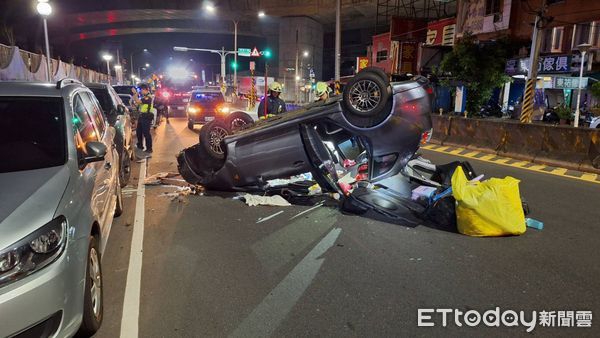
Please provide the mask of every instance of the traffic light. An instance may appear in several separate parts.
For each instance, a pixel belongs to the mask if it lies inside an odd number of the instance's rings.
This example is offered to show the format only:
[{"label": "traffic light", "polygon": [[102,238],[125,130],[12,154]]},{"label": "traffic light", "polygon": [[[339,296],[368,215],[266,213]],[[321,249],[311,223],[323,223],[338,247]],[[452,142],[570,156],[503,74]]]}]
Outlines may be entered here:
[{"label": "traffic light", "polygon": [[263,53],[263,55],[267,58],[271,58],[272,53],[271,52],[269,49],[266,49]]},{"label": "traffic light", "polygon": [[236,69],[238,68],[238,65],[234,60],[231,64],[231,68],[235,70]]}]

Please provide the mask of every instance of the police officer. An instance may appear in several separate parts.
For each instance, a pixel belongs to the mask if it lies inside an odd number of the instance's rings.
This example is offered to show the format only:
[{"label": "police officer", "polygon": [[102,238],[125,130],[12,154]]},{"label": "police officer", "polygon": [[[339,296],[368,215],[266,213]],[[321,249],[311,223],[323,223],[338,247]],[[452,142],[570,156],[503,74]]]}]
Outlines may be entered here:
[{"label": "police officer", "polygon": [[143,149],[143,141],[145,138],[145,144],[146,146],[145,151],[152,154],[152,137],[150,132],[154,116],[152,112],[153,108],[153,98],[150,93],[150,89],[147,84],[141,84],[140,87],[142,96],[141,100],[138,96],[135,88],[132,89],[133,97],[136,103],[139,107],[140,114],[138,120],[136,132],[137,136],[137,148]]},{"label": "police officer", "polygon": [[[274,82],[269,85],[268,96],[260,102],[257,112],[258,116],[262,119],[268,117],[280,114],[286,112],[286,108],[285,103],[279,96],[282,91],[282,86],[279,82]],[[268,99],[268,102],[265,115],[265,99]]]},{"label": "police officer", "polygon": [[316,85],[315,91],[316,101],[319,102],[325,101],[330,97],[332,90],[325,82],[318,82]]}]

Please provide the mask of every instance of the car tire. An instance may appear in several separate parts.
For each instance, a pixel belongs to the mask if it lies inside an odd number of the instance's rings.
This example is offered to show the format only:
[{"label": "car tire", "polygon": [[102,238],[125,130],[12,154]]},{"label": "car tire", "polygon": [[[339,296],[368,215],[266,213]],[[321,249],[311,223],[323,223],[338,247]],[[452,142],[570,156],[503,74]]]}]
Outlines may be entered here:
[{"label": "car tire", "polygon": [[351,196],[344,196],[342,201],[341,204],[341,210],[346,213],[358,215],[363,215],[370,209],[361,205]]},{"label": "car tire", "polygon": [[131,173],[131,157],[128,151],[124,150],[120,160],[119,177],[119,182],[121,187],[125,187],[128,183],[130,179]]},{"label": "car tire", "polygon": [[77,333],[77,337],[89,337],[94,335],[100,327],[103,319],[103,300],[101,258],[98,248],[99,244],[96,236],[90,236],[89,240],[84,289],[84,293],[83,316],[81,325]]},{"label": "car tire", "polygon": [[390,78],[391,77],[387,74],[385,72],[382,68],[372,66],[362,69],[356,76],[356,77],[360,77],[365,74],[373,73],[379,76],[384,82],[388,83]]},{"label": "car tire", "polygon": [[365,72],[363,71],[353,78],[350,81],[345,87],[343,93],[344,115],[349,122],[356,127],[363,128],[367,128],[372,127],[382,122],[388,117],[392,110],[391,89],[388,82],[375,72]]},{"label": "car tire", "polygon": [[194,128],[194,123],[193,121],[189,121],[188,119],[187,127],[188,129],[193,130]]},{"label": "car tire", "polygon": [[223,141],[225,137],[231,134],[231,133],[227,125],[222,121],[218,120],[214,120],[202,126],[202,129],[200,130],[199,139],[200,143],[203,147],[208,153],[211,157],[216,159],[221,160],[225,159],[225,150],[224,146]]},{"label": "car tire", "polygon": [[117,198],[116,203],[116,209],[115,207],[114,217],[118,217],[122,215],[123,211],[123,203],[122,190],[122,186],[119,184],[117,184],[117,188],[116,197]]},{"label": "car tire", "polygon": [[234,132],[242,128],[246,125],[254,123],[254,121],[251,116],[244,112],[238,111],[232,113],[227,117],[226,122],[229,127],[230,131]]}]

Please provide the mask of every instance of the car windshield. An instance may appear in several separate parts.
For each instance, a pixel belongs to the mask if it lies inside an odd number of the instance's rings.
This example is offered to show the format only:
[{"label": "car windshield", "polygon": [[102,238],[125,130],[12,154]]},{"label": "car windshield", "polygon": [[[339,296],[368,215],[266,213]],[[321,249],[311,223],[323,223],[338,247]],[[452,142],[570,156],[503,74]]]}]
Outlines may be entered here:
[{"label": "car windshield", "polygon": [[108,93],[109,92],[104,89],[100,88],[90,88],[98,100],[105,114],[108,114],[112,109],[112,105],[113,107],[112,101]]},{"label": "car windshield", "polygon": [[192,92],[191,102],[214,104],[223,103],[224,101],[223,95],[219,92],[194,92],[193,94]]},{"label": "car windshield", "polygon": [[66,139],[64,127],[64,116],[62,106],[62,98],[16,97],[0,97],[0,146],[0,159],[0,173],[38,169],[63,165],[66,161]]}]

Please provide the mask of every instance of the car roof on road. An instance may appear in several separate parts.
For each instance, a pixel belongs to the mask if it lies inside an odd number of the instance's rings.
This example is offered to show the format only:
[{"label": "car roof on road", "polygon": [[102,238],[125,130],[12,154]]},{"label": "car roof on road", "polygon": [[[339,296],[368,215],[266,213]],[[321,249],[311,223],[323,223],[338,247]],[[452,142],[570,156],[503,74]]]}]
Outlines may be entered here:
[{"label": "car roof on road", "polygon": [[58,89],[56,83],[15,81],[8,81],[6,82],[0,82],[0,96],[20,96],[24,97],[28,96],[49,97],[62,97],[65,89],[79,87],[82,85],[76,84],[66,84],[60,89]]}]

